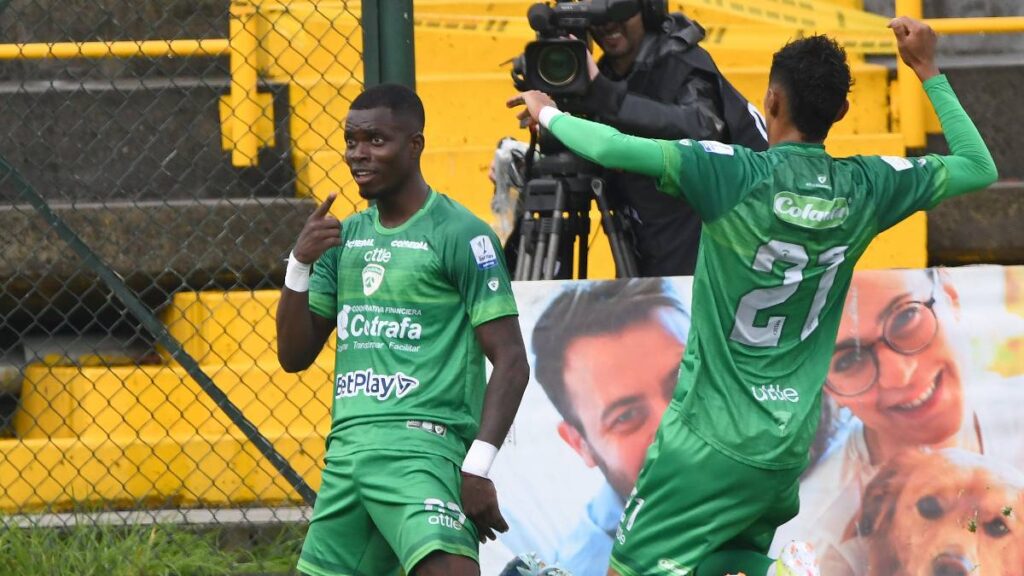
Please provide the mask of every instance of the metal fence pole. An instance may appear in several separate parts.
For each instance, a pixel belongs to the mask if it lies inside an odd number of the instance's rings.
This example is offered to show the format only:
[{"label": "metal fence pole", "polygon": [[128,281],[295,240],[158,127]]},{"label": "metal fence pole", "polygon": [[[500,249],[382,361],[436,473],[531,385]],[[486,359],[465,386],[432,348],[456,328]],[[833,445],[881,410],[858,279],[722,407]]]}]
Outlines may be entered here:
[{"label": "metal fence pole", "polygon": [[413,0],[362,0],[362,19],[364,39],[363,53],[364,61],[364,84],[370,86],[381,83],[397,83],[415,89],[415,53],[413,27]]}]

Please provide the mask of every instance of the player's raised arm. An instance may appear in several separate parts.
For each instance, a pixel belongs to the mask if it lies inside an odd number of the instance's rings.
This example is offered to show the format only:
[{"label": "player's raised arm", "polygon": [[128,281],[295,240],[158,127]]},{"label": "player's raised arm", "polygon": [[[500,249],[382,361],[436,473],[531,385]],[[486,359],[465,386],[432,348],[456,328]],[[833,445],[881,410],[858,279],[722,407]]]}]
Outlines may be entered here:
[{"label": "player's raised arm", "polygon": [[310,271],[312,266],[328,249],[341,244],[341,223],[328,212],[336,196],[332,194],[314,210],[307,220],[289,257],[284,286],[281,292],[276,318],[278,354],[280,364],[287,372],[298,372],[309,367],[320,351],[335,325],[334,320],[311,311],[309,304]]},{"label": "player's raised arm", "polygon": [[726,212],[739,201],[748,181],[757,175],[747,167],[752,153],[744,148],[715,142],[673,141],[643,138],[626,135],[606,125],[574,117],[559,111],[550,97],[539,91],[527,91],[507,101],[510,108],[524,104],[527,108],[519,113],[520,120],[532,125],[539,124],[545,127],[574,153],[607,168],[623,170],[656,178],[658,191],[674,197],[684,197],[706,223]]},{"label": "player's raised arm", "polygon": [[509,108],[525,105],[526,109],[518,113],[519,118],[531,125],[539,124],[550,130],[558,139],[577,155],[607,168],[624,170],[657,178],[663,175],[665,168],[662,147],[658,140],[628,136],[609,126],[568,115],[559,111],[551,98],[540,91],[528,91],[519,94],[506,102]]},{"label": "player's raised arm", "polygon": [[919,77],[938,116],[952,154],[940,157],[948,170],[949,178],[944,195],[946,197],[981,189],[995,182],[998,177],[997,169],[989,151],[976,127],[961,105],[945,76],[941,74],[935,62],[936,34],[926,23],[901,16],[891,21],[889,25],[896,37],[900,57]]}]

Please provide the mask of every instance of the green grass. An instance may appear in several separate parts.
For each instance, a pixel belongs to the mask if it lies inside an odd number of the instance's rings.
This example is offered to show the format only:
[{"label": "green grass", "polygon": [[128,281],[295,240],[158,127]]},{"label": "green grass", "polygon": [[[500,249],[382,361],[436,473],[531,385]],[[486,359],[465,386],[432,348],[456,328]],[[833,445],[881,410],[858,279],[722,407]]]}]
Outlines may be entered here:
[{"label": "green grass", "polygon": [[30,575],[45,576],[153,576],[194,575],[293,574],[304,533],[304,527],[283,527],[270,537],[238,538],[238,531],[211,529],[201,531],[172,525],[127,527],[81,525],[64,529],[37,528],[27,529],[0,527],[0,576]]}]

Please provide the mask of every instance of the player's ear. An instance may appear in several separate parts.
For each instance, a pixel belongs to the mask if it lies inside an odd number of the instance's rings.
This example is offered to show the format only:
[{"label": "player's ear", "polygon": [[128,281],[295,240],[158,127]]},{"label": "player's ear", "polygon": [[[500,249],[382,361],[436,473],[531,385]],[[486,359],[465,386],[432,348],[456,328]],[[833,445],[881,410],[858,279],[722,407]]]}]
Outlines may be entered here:
[{"label": "player's ear", "polygon": [[773,117],[777,115],[777,93],[773,85],[770,85],[766,91],[763,106],[764,112],[766,116]]},{"label": "player's ear", "polygon": [[845,100],[837,113],[833,123],[837,123],[843,119],[848,112],[850,105],[849,100]]},{"label": "player's ear", "polygon": [[594,468],[596,464],[591,447],[581,432],[573,425],[563,420],[559,424],[557,429],[559,435],[583,460],[587,467]]},{"label": "player's ear", "polygon": [[420,157],[425,147],[425,136],[421,131],[417,131],[409,137],[409,143],[411,151],[414,157]]}]

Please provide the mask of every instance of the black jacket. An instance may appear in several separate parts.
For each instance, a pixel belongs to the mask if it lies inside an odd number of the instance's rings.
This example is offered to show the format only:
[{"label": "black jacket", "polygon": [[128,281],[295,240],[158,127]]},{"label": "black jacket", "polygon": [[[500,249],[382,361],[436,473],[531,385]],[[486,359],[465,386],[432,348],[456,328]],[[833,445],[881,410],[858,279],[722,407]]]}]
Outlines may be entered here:
[{"label": "black jacket", "polygon": [[[740,144],[760,151],[768,148],[762,119],[753,115],[749,104],[721,74],[708,53],[696,43],[704,37],[703,28],[679,14],[673,14],[659,33],[648,32],[632,70],[623,78],[617,78],[604,58],[598,64],[601,71],[580,103],[579,112],[628,134],[649,138],[712,140]],[[658,192],[652,179],[624,172],[610,172],[606,176],[610,197],[631,220],[641,276],[692,275],[695,269],[700,229],[699,217],[686,202]]]}]

